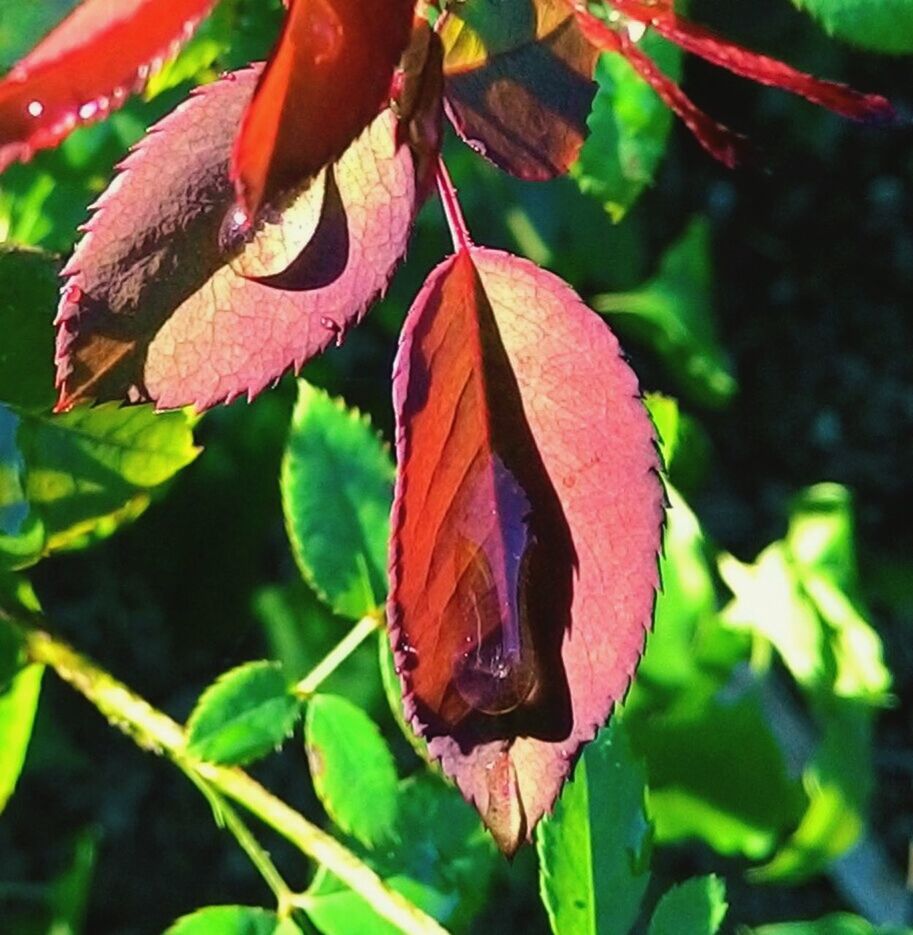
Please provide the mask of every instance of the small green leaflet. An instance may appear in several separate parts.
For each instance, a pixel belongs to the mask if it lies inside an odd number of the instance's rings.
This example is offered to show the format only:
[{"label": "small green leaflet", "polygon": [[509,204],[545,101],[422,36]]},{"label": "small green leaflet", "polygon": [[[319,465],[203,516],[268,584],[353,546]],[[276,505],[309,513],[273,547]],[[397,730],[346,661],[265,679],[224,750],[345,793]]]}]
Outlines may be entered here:
[{"label": "small green leaflet", "polygon": [[[455,790],[430,775],[420,775],[401,782],[398,789],[399,801],[394,842],[377,849],[356,849],[360,856],[376,870],[389,886],[405,896],[451,931],[464,931],[485,903],[496,858],[492,841],[482,828],[477,815]],[[397,935],[399,930],[376,914],[369,904],[326,871],[320,869],[306,895],[302,907],[316,927],[327,935]]]},{"label": "small green leaflet", "polygon": [[164,935],[300,935],[300,930],[291,919],[280,919],[276,913],[259,908],[227,905],[203,908],[178,920],[167,931]]},{"label": "small green leaflet", "polygon": [[607,315],[622,333],[642,340],[656,352],[676,378],[684,393],[701,405],[720,406],[728,402],[738,389],[725,354],[719,342],[713,312],[713,273],[711,261],[710,228],[705,218],[696,217],[663,256],[656,277],[632,292],[606,294],[594,298],[592,304],[597,311]]},{"label": "small green leaflet", "polygon": [[716,935],[727,912],[726,889],[724,881],[714,875],[694,878],[672,888],[662,896],[652,916],[647,935]]},{"label": "small green leaflet", "polygon": [[818,21],[828,34],[845,41],[876,52],[903,54],[913,52],[913,0],[792,0],[797,7],[807,12]]},{"label": "small green leaflet", "polygon": [[357,620],[385,602],[387,591],[387,543],[394,468],[389,454],[364,416],[304,381],[299,381],[299,397],[293,416],[281,477],[281,489],[286,523],[295,556],[307,582],[339,614]]},{"label": "small green leaflet", "polygon": [[5,690],[0,691],[0,812],[1,814],[14,791],[25,760],[38,703],[44,666],[30,665],[20,671]]},{"label": "small green leaflet", "polygon": [[[651,88],[622,56],[614,53],[603,53],[598,62],[595,75],[599,88],[588,121],[589,135],[571,171],[581,190],[601,202],[613,221],[619,222],[653,180],[664,155],[673,121],[672,113]],[[682,53],[678,48],[655,34],[647,33],[642,40],[642,50],[676,81],[681,79]]]},{"label": "small green leaflet", "polygon": [[572,780],[565,788],[552,815],[543,820],[536,835],[540,866],[540,890],[555,935],[628,935],[639,914],[641,902],[650,877],[651,828],[645,810],[645,775],[643,766],[631,750],[623,724],[617,716],[586,749],[576,768]]},{"label": "small green leaflet", "polygon": [[262,757],[281,745],[291,734],[300,715],[301,703],[292,691],[280,666],[270,661],[259,661],[240,666],[224,674],[202,694],[188,722],[188,751],[194,756],[210,762],[231,765],[246,764]]},{"label": "small green leaflet", "polygon": [[325,694],[314,696],[308,703],[305,724],[305,743],[314,788],[328,815],[343,832],[356,838],[367,847],[376,847],[392,836],[399,806],[398,780],[393,756],[375,723],[359,708],[343,697]]}]

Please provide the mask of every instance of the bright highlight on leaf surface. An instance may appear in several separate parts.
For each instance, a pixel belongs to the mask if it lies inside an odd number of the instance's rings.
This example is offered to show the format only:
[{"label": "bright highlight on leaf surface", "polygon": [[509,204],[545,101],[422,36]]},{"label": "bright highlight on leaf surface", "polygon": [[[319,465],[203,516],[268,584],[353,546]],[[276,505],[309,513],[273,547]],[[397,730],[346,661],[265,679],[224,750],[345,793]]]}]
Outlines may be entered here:
[{"label": "bright highlight on leaf surface", "polygon": [[64,271],[68,278],[59,312],[58,357],[59,408],[67,408],[82,399],[153,400],[160,409],[193,404],[200,409],[247,394],[250,398],[291,367],[299,368],[305,361],[340,340],[385,286],[405,247],[417,205],[414,158],[409,148],[396,142],[397,124],[391,110],[384,111],[334,165],[298,194],[279,216],[271,216],[250,235],[234,217],[234,191],[227,171],[233,133],[255,86],[257,71],[245,70],[205,88],[159,124],[125,161],[122,171],[98,203],[85,236]]},{"label": "bright highlight on leaf surface", "polygon": [[565,173],[578,154],[587,133],[586,123],[596,89],[592,77],[599,51],[583,37],[570,8],[561,0],[511,0],[497,4],[489,1],[453,5],[440,30],[445,49],[446,96],[449,116],[462,138],[501,168],[526,180],[546,180]]},{"label": "bright highlight on leaf surface", "polygon": [[503,850],[514,852],[554,801],[581,744],[591,738],[629,686],[652,616],[663,502],[651,424],[640,401],[636,381],[610,331],[561,280],[521,259],[474,247],[443,263],[431,276],[407,317],[393,381],[399,469],[393,518],[390,615],[394,650],[411,722],[430,740],[429,749],[478,809]]},{"label": "bright highlight on leaf surface", "polygon": [[406,47],[413,22],[413,0],[292,0],[277,46],[261,76],[252,101],[244,117],[233,154],[232,174],[249,217],[256,217],[262,205],[298,186],[339,157],[375,117],[389,98],[394,69]]},{"label": "bright highlight on leaf surface", "polygon": [[215,4],[211,0],[85,0],[0,82],[0,172],[14,161],[27,161],[36,150],[56,145],[80,123],[106,116],[109,111],[122,105],[126,98],[144,85],[147,78],[167,57],[173,54]]}]

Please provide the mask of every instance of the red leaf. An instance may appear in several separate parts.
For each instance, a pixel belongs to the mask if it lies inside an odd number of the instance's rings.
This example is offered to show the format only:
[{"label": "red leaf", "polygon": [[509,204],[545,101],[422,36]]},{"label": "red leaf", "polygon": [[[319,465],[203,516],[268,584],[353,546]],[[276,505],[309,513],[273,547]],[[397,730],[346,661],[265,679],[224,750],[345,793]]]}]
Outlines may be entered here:
[{"label": "red leaf", "polygon": [[447,772],[479,810],[503,850],[512,853],[552,805],[582,743],[591,738],[629,686],[652,617],[663,502],[652,428],[638,395],[636,381],[609,329],[562,281],[527,262],[496,251],[474,248],[446,261],[431,276],[408,315],[395,368],[398,471],[391,552],[391,634],[409,716]]},{"label": "red leaf", "polygon": [[810,101],[851,119],[892,120],[895,112],[889,101],[879,95],[862,93],[842,84],[817,78],[797,70],[778,60],[755,52],[719,36],[710,30],[680,17],[665,3],[659,8],[654,4],[630,0],[610,0],[613,7],[632,18],[649,25],[668,40],[718,66],[759,83],[783,89],[804,97]]},{"label": "red leaf", "polygon": [[413,20],[413,0],[293,0],[278,42],[260,79],[253,99],[244,117],[233,155],[232,174],[249,217],[255,217],[263,204],[300,185],[338,157],[378,113],[389,98],[394,69],[407,44]]},{"label": "red leaf", "polygon": [[565,0],[504,0],[499,6],[477,2],[452,5],[439,27],[445,50],[446,98],[449,118],[462,138],[501,168],[521,178],[536,181],[548,180],[566,172],[576,157],[587,135],[587,122],[596,88],[592,78],[599,51],[584,38]]},{"label": "red leaf", "polygon": [[234,130],[254,88],[258,72],[247,69],[203,89],[153,129],[132,154],[98,204],[85,236],[65,269],[67,280],[59,312],[58,357],[59,408],[67,408],[84,399],[154,400],[160,409],[192,404],[201,409],[245,394],[252,396],[292,366],[296,368],[345,334],[383,289],[404,250],[417,205],[414,159],[409,148],[396,142],[396,120],[389,110],[382,113],[334,166],[324,171],[277,216],[267,219],[251,237],[239,239],[232,225],[234,196],[228,166]]},{"label": "red leaf", "polygon": [[0,82],[0,172],[14,161],[27,161],[36,150],[54,146],[80,123],[105,116],[109,111],[122,105],[127,96],[143,86],[147,77],[191,35],[197,23],[209,12],[216,0],[122,0],[116,4],[106,0],[85,0]]}]

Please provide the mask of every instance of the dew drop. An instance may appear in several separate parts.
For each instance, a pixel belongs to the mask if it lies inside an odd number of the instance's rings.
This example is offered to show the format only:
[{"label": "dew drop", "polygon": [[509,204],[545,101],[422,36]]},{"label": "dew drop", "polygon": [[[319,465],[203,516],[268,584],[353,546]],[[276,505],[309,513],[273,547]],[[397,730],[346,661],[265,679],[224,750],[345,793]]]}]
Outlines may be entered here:
[{"label": "dew drop", "polygon": [[224,256],[230,257],[238,254],[253,237],[253,226],[247,213],[243,207],[235,203],[226,214],[221,224],[218,236],[219,249]]},{"label": "dew drop", "polygon": [[27,111],[30,116],[37,118],[43,114],[44,110],[44,106],[39,100],[31,100],[27,106]]},{"label": "dew drop", "polygon": [[78,110],[78,115],[81,120],[87,121],[93,118],[97,113],[99,109],[98,103],[94,101],[81,105]]},{"label": "dew drop", "polygon": [[[476,710],[489,715],[505,714],[519,707],[529,698],[539,681],[539,665],[531,632],[527,594],[530,562],[538,543],[530,527],[530,503],[517,480],[499,458],[495,455],[494,468],[500,547],[492,552],[491,535],[478,535],[471,524],[463,531],[472,556],[464,590],[461,594],[461,611],[471,630],[454,662],[453,683],[464,700]],[[479,515],[478,508],[468,513]]]},{"label": "dew drop", "polygon": [[333,333],[336,347],[341,347],[344,342],[346,334],[346,326],[329,317],[325,316],[320,318],[320,324],[326,329]]}]

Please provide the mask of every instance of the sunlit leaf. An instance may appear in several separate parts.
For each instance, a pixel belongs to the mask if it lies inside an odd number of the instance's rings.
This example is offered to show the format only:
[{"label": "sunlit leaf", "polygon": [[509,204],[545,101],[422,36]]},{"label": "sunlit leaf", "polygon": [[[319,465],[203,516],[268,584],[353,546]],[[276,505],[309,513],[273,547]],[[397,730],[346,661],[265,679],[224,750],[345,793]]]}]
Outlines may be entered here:
[{"label": "sunlit leaf", "polygon": [[655,278],[635,292],[604,295],[593,299],[594,308],[608,315],[619,329],[645,341],[658,353],[680,382],[682,389],[704,404],[721,405],[732,397],[738,388],[717,338],[713,312],[712,277],[709,227],[704,219],[698,218],[691,223],[682,236],[665,254]]},{"label": "sunlit leaf", "polygon": [[292,692],[280,665],[263,661],[245,664],[224,674],[203,693],[188,721],[188,750],[194,756],[210,762],[233,765],[246,763],[260,758],[281,745],[291,734],[300,715],[301,703]]},{"label": "sunlit leaf", "polygon": [[85,0],[0,81],[0,171],[12,162],[28,160],[36,150],[55,145],[80,123],[106,116],[109,111],[122,105],[129,94],[142,87],[149,74],[191,34],[199,20],[209,12],[215,0],[124,0],[115,6],[108,0]]},{"label": "sunlit leaf", "polygon": [[252,396],[283,374],[343,338],[386,284],[403,253],[416,206],[415,170],[410,149],[397,143],[395,118],[389,110],[381,114],[332,169],[324,172],[281,213],[246,236],[236,222],[228,164],[234,130],[256,82],[257,70],[246,70],[207,87],[163,121],[130,156],[89,222],[88,232],[65,270],[69,277],[61,305],[57,355],[62,407],[86,398],[154,400],[160,409],[189,404],[202,408],[246,394]]},{"label": "sunlit leaf", "polygon": [[298,564],[309,583],[338,614],[358,619],[384,603],[387,595],[387,539],[394,470],[392,460],[366,418],[301,380],[281,474],[281,486],[286,524]]},{"label": "sunlit leaf", "polygon": [[581,935],[628,935],[637,919],[650,875],[651,829],[645,810],[645,775],[642,763],[633,754],[623,726],[617,718],[588,746],[550,816],[541,823],[536,836],[540,867],[540,889],[554,932]]},{"label": "sunlit leaf", "polygon": [[476,247],[445,262],[432,275],[410,311],[395,369],[394,395],[399,469],[393,523],[390,614],[393,642],[411,720],[507,852],[515,850],[551,806],[580,744],[590,739],[625,692],[640,655],[653,607],[662,500],[652,428],[613,335],[563,282],[523,260]]},{"label": "sunlit leaf", "polygon": [[82,407],[60,415],[13,411],[0,405],[0,522],[0,562],[21,568],[49,552],[82,547],[111,533],[123,523],[140,515],[149,503],[153,491],[194,460],[199,450],[194,446],[190,420],[183,412],[157,416],[147,407],[125,410],[109,404],[96,408]]},{"label": "sunlit leaf", "polygon": [[820,684],[829,676],[825,634],[814,607],[803,594],[781,542],[775,543],[763,551],[754,565],[747,565],[726,554],[719,558],[720,574],[734,595],[734,599],[724,612],[723,618],[728,626],[763,637],[778,651],[789,671],[801,685],[812,686]]},{"label": "sunlit leaf", "polygon": [[864,48],[886,53],[901,54],[913,52],[913,2],[909,0],[792,0],[797,7],[806,11],[817,20],[831,36]]},{"label": "sunlit leaf", "polygon": [[44,666],[30,665],[20,671],[5,688],[0,687],[0,813],[4,810],[15,789],[23,766],[31,735],[38,703]]},{"label": "sunlit leaf", "polygon": [[394,69],[406,47],[412,25],[414,3],[410,0],[292,0],[278,43],[260,77],[251,103],[244,115],[232,159],[232,172],[249,216],[255,218],[264,202],[271,202],[277,194],[289,192],[339,158],[357,136],[374,119],[389,98]]},{"label": "sunlit leaf", "polygon": [[225,905],[203,908],[176,921],[164,935],[299,935],[300,930],[291,919],[281,919],[273,912],[253,907]]},{"label": "sunlit leaf", "polygon": [[527,180],[545,180],[566,172],[580,150],[587,133],[586,122],[596,89],[592,79],[598,52],[582,35],[568,6],[558,0],[469,0],[450,6],[440,32],[445,48],[446,96],[450,118],[464,140],[504,170]]},{"label": "sunlit leaf", "polygon": [[[600,57],[595,74],[599,87],[588,122],[589,135],[571,172],[583,192],[598,199],[614,221],[620,221],[646,187],[651,184],[665,151],[672,122],[672,112],[627,60],[616,53],[604,53]],[[641,44],[644,50],[673,80],[680,80],[682,55],[678,48],[651,33],[646,33]]]},{"label": "sunlit leaf", "polygon": [[716,935],[728,911],[725,882],[714,875],[704,877],[694,878],[674,887],[663,895],[650,921],[647,935],[679,935],[686,932],[690,935]]},{"label": "sunlit leaf", "polygon": [[[401,782],[395,841],[376,850],[359,850],[360,854],[381,876],[387,884],[434,917],[451,932],[464,932],[485,902],[494,865],[495,853],[476,816],[454,791],[435,778],[423,775]],[[321,867],[301,904],[310,919],[325,935],[398,935],[399,929],[382,919],[367,902]]]},{"label": "sunlit leaf", "polygon": [[877,703],[884,701],[891,686],[891,674],[885,663],[882,642],[877,632],[868,621],[868,614],[861,602],[855,551],[855,535],[851,496],[847,489],[835,484],[820,484],[803,491],[794,501],[785,543],[790,557],[796,567],[802,588],[830,629],[836,670],[834,692],[841,697],[867,698]]},{"label": "sunlit leaf", "polygon": [[367,847],[378,846],[392,836],[397,815],[399,794],[394,758],[376,725],[362,710],[342,697],[320,693],[308,702],[305,723],[305,742],[312,780],[319,799],[330,817],[344,833],[354,836]]}]

